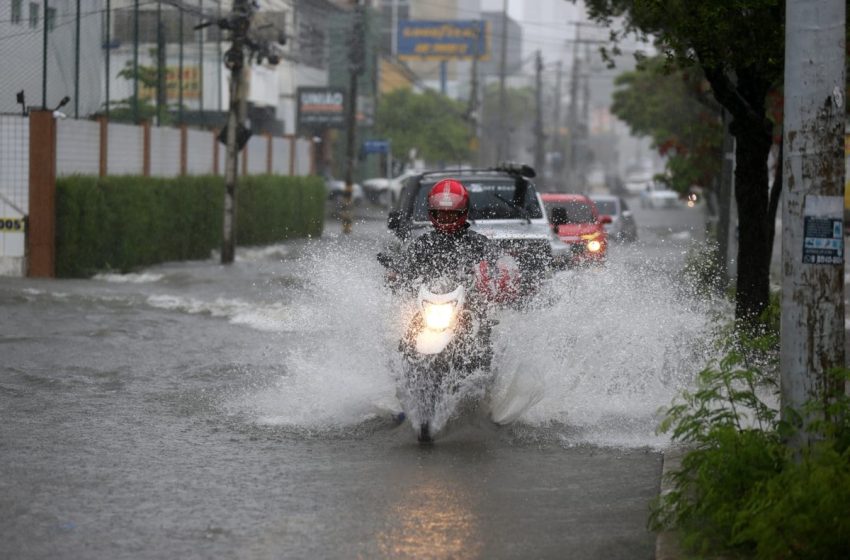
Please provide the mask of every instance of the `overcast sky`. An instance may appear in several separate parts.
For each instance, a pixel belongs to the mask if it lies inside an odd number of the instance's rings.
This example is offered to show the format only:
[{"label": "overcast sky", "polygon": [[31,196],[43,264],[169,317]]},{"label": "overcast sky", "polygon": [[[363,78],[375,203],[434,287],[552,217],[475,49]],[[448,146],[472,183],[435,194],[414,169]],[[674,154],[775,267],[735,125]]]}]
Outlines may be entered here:
[{"label": "overcast sky", "polygon": [[[542,50],[544,59],[551,61],[564,56],[566,45],[564,41],[575,36],[575,27],[570,22],[585,19],[583,3],[578,4],[565,0],[535,0],[531,1],[515,0],[508,0],[508,12],[510,17],[522,25],[523,31],[523,57],[528,58],[538,49]],[[485,11],[501,11],[503,7],[503,0],[481,0],[481,8]]]}]

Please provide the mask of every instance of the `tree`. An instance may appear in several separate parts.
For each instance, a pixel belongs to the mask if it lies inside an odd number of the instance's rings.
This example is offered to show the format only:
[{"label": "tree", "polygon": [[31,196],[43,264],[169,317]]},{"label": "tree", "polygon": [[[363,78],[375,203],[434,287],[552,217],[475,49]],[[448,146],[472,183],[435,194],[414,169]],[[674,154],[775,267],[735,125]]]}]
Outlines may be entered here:
[{"label": "tree", "polygon": [[769,190],[767,159],[772,143],[775,123],[769,118],[768,93],[782,85],[784,65],[784,0],[705,0],[698,2],[683,0],[585,0],[590,16],[600,22],[610,23],[613,17],[622,16],[625,22],[624,33],[633,32],[652,36],[667,57],[681,67],[696,65],[701,68],[712,89],[713,96],[731,115],[730,131],[736,140],[735,194],[739,215],[738,271],[736,289],[736,319],[746,325],[752,324],[769,303],[769,271],[774,235],[774,224],[782,181],[775,181]]},{"label": "tree", "polygon": [[[498,83],[487,85],[483,94],[482,119],[481,160],[486,165],[497,164],[499,134],[507,134],[507,150],[504,159],[524,161],[531,156],[533,143],[533,126],[536,107],[535,91],[530,88],[509,88],[505,89],[504,118],[500,118],[501,106]],[[504,125],[507,130],[501,130]]]},{"label": "tree", "polygon": [[134,68],[133,60],[126,61],[124,67],[118,72],[117,76],[130,82],[137,79],[140,90],[151,92],[161,96],[157,105],[156,99],[140,93],[137,99],[130,97],[110,102],[110,120],[117,122],[135,123],[152,120],[156,117],[160,124],[172,124],[173,119],[166,106],[165,90],[166,84],[162,83],[162,90],[158,87],[161,77],[160,73],[165,61],[160,59],[158,49],[150,49],[150,57],[158,63],[154,65],[139,65]]},{"label": "tree", "polygon": [[415,93],[407,89],[400,89],[382,96],[378,104],[375,120],[375,129],[379,137],[391,140],[393,152],[397,154],[408,154],[413,148],[423,159],[434,162],[455,162],[468,160],[470,153],[470,134],[468,125],[462,117],[464,108],[461,103],[435,92]]},{"label": "tree", "polygon": [[667,156],[667,180],[671,188],[683,194],[695,185],[708,189],[713,188],[721,168],[722,128],[720,107],[711,95],[709,87],[698,67],[682,70],[670,67],[661,56],[641,61],[636,70],[624,73],[616,78],[615,83],[620,88],[614,93],[611,111],[629,125],[634,134],[652,137],[653,145],[662,155]]}]

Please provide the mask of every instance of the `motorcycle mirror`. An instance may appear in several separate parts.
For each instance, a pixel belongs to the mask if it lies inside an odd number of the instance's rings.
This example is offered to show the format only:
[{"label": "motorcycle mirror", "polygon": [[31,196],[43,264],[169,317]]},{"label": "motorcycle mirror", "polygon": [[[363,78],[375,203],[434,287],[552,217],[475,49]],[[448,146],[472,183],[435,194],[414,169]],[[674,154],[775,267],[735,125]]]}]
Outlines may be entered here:
[{"label": "motorcycle mirror", "polygon": [[400,216],[400,212],[395,210],[389,212],[387,220],[387,225],[388,229],[396,231],[400,228],[401,223]]}]

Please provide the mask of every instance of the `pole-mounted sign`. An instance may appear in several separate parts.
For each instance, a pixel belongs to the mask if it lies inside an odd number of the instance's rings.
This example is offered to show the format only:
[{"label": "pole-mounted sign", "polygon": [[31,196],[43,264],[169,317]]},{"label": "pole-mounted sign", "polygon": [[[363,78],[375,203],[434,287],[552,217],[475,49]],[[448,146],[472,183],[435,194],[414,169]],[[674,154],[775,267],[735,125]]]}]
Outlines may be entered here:
[{"label": "pole-mounted sign", "polygon": [[822,264],[839,265],[843,264],[844,243],[843,220],[843,197],[830,196],[807,195],[805,199],[804,210],[804,225],[802,262],[806,264]]},{"label": "pole-mounted sign", "polygon": [[344,88],[318,87],[299,87],[296,94],[297,102],[297,128],[299,133],[312,131],[325,128],[344,128],[346,123],[345,119],[346,115],[345,108],[346,94]]},{"label": "pole-mounted sign", "polygon": [[397,57],[403,60],[434,60],[488,58],[487,24],[481,20],[456,21],[452,20],[406,20],[398,22]]}]

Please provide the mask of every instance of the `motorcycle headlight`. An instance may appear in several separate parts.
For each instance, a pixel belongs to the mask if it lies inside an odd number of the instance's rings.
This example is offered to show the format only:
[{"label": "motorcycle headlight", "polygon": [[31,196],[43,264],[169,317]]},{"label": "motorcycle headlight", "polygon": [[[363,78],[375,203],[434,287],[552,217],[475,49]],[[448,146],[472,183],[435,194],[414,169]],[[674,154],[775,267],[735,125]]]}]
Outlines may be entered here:
[{"label": "motorcycle headlight", "polygon": [[587,242],[587,249],[591,252],[595,252],[593,253],[600,251],[602,246],[600,242],[600,241],[594,239]]},{"label": "motorcycle headlight", "polygon": [[425,302],[423,305],[423,316],[426,327],[433,330],[445,330],[450,326],[455,314],[455,306],[451,303],[438,304]]}]

